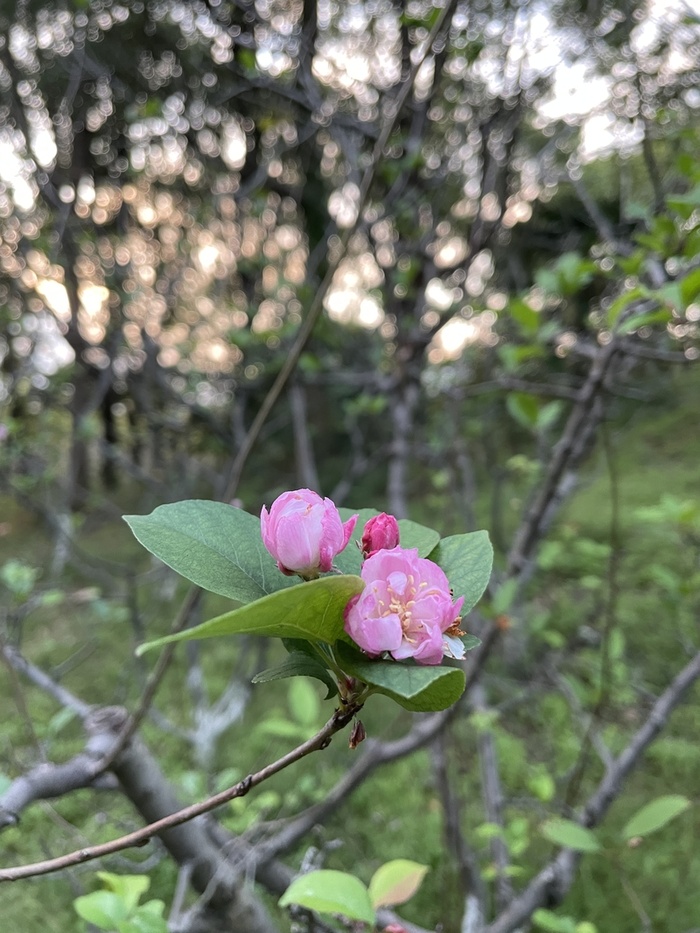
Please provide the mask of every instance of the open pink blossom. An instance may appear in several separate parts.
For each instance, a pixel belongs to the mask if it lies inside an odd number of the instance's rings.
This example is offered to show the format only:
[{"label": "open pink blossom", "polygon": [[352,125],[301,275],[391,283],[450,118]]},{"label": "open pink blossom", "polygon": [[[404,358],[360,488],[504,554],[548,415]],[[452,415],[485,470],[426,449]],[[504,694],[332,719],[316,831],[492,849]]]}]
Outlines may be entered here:
[{"label": "open pink blossom", "polygon": [[264,505],[261,512],[261,533],[264,545],[276,560],[280,570],[287,575],[298,574],[306,579],[312,579],[331,569],[334,557],[346,547],[357,521],[357,514],[343,524],[337,508],[333,502],[308,489],[301,489],[283,493],[272,503],[269,513]]},{"label": "open pink blossom", "polygon": [[386,549],[392,549],[399,545],[399,526],[395,517],[386,513],[381,513],[372,518],[366,523],[361,540],[361,549],[365,558],[370,557],[379,550]]},{"label": "open pink blossom", "polygon": [[420,664],[436,665],[440,663],[445,653],[456,656],[451,643],[457,641],[459,614],[464,598],[453,602],[447,577],[439,566],[430,560],[419,557],[417,549],[394,548],[389,550],[380,550],[364,562],[361,575],[366,585],[364,591],[350,600],[345,610],[345,630],[360,648],[373,657],[388,652],[396,660],[412,657]]}]

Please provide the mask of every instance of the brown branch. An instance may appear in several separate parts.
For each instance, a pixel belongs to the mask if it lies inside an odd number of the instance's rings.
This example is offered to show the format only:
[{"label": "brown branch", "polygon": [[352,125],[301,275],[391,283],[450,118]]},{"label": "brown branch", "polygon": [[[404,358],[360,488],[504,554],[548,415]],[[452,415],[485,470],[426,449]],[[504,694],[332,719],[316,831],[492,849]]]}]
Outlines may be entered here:
[{"label": "brown branch", "polygon": [[470,653],[467,669],[467,686],[463,699],[446,710],[422,716],[417,720],[407,734],[397,739],[385,742],[369,739],[364,742],[362,754],[337,783],[325,794],[324,799],[291,819],[272,836],[260,842],[256,849],[257,864],[264,864],[294,847],[311,829],[349,800],[352,793],[379,767],[407,756],[435,740],[460,712],[471,688],[476,684],[483,668],[483,661],[490,651],[491,641],[494,637],[492,629],[485,636],[480,647]]},{"label": "brown branch", "polygon": [[603,621],[601,637],[599,682],[598,693],[576,762],[565,793],[565,808],[572,807],[577,799],[589,759],[594,736],[609,701],[612,675],[611,638],[618,621],[617,616],[617,608],[619,593],[619,573],[621,554],[619,477],[608,429],[603,425],[601,432],[610,488],[610,505],[611,509],[609,539],[610,549],[607,572],[607,593],[602,615]]},{"label": "brown branch", "polygon": [[320,493],[321,487],[309,427],[305,388],[295,380],[289,387],[288,398],[292,421],[297,479],[302,486]]},{"label": "brown branch", "polygon": [[[482,788],[486,821],[504,830],[503,806],[504,800],[493,734],[487,727],[478,730],[477,745],[481,770]],[[490,850],[497,873],[495,881],[495,898],[497,910],[502,910],[510,903],[513,897],[512,883],[508,874],[509,862],[508,848],[502,836],[494,836],[490,842]],[[488,709],[485,692],[480,684],[474,691],[472,700],[475,711],[485,713]]]},{"label": "brown branch", "polygon": [[518,576],[522,574],[546,528],[554,506],[560,493],[560,485],[568,469],[576,464],[582,435],[589,434],[592,426],[596,425],[599,419],[595,404],[603,387],[612,362],[618,350],[615,340],[598,350],[585,383],[579,393],[578,400],[571,412],[541,487],[533,500],[517,533],[508,558],[508,571],[510,576]]},{"label": "brown branch", "polygon": [[199,803],[183,808],[136,831],[100,845],[86,847],[56,858],[27,865],[0,870],[0,882],[12,881],[50,873],[121,851],[127,848],[144,845],[154,836],[181,825],[236,798],[244,796],[254,787],[315,751],[326,748],[333,736],[347,725],[359,708],[349,707],[335,712],[317,734],[280,758],[229,788]]},{"label": "brown branch", "polygon": [[18,824],[21,811],[34,801],[59,798],[75,790],[91,787],[97,789],[114,789],[115,785],[110,782],[108,776],[102,775],[95,778],[94,773],[95,754],[88,743],[86,750],[68,761],[60,764],[42,763],[13,781],[0,799],[0,830]]},{"label": "brown branch", "polygon": [[432,760],[436,786],[442,802],[443,816],[443,831],[446,851],[450,862],[456,866],[457,872],[458,892],[465,905],[465,912],[479,919],[477,924],[472,924],[477,929],[485,919],[488,900],[486,887],[481,877],[480,865],[476,854],[467,843],[462,830],[463,802],[450,776],[448,761],[448,751],[450,744],[450,737],[446,730],[442,730],[432,748]]},{"label": "brown branch", "polygon": [[[149,675],[137,708],[124,724],[112,747],[104,755],[96,767],[100,772],[109,769],[112,763],[137,731],[148,712],[162,680],[174,656],[175,644],[168,644],[159,655],[157,663]],[[185,628],[192,612],[198,604],[203,592],[199,587],[193,586],[188,591],[176,618],[171,627],[171,634],[175,634]]]}]

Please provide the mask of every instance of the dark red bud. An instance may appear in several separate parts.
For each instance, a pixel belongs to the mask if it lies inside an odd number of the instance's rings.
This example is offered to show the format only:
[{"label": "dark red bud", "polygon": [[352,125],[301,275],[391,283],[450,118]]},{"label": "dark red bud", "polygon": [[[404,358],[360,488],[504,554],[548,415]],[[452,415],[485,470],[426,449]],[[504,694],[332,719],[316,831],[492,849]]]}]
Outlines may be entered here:
[{"label": "dark red bud", "polygon": [[399,545],[399,530],[398,523],[395,517],[386,513],[381,513],[367,521],[361,540],[361,550],[366,559],[376,552],[385,549],[393,549]]}]

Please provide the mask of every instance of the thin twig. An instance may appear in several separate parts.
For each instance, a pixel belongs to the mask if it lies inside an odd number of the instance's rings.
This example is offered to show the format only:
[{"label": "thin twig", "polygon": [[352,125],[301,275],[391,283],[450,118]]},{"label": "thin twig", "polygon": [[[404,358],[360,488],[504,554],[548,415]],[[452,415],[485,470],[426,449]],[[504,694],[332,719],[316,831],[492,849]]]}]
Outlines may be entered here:
[{"label": "thin twig", "polygon": [[612,674],[611,639],[617,620],[617,605],[619,593],[620,537],[620,521],[619,478],[608,430],[604,425],[601,433],[605,458],[609,476],[611,512],[609,536],[610,551],[607,573],[607,597],[605,607],[600,656],[600,666],[598,694],[565,795],[565,805],[567,809],[574,805],[589,761],[592,738],[609,700]]},{"label": "thin twig", "polygon": [[[477,738],[477,743],[482,780],[482,794],[484,802],[486,822],[496,825],[503,831],[505,827],[503,812],[504,799],[493,733],[489,728],[479,728]],[[495,881],[495,898],[497,910],[505,909],[513,898],[513,888],[508,872],[510,862],[508,848],[502,835],[494,835],[490,842],[490,850],[497,874]],[[486,694],[481,684],[473,692],[472,700],[475,711],[485,713],[488,709]]]},{"label": "thin twig", "polygon": [[80,718],[84,720],[91,711],[92,707],[72,694],[39,668],[26,659],[17,649],[0,641],[0,653],[6,663],[54,698],[62,706],[71,710]]},{"label": "thin twig", "polygon": [[324,726],[311,738],[283,756],[229,788],[198,803],[184,808],[128,834],[103,844],[83,848],[56,858],[25,865],[0,870],[0,882],[13,881],[50,873],[121,851],[125,849],[144,845],[155,835],[191,820],[237,798],[245,796],[250,790],[313,752],[327,747],[333,736],[347,725],[360,708],[352,706],[337,710]]}]

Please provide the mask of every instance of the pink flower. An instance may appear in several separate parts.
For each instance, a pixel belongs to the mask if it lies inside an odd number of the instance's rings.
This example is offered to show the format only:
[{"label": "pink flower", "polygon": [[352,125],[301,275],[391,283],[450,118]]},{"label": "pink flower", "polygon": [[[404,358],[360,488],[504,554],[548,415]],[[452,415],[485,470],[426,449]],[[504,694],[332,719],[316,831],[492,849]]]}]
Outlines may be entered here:
[{"label": "pink flower", "polygon": [[298,574],[307,579],[314,579],[321,573],[331,570],[333,558],[346,547],[359,516],[354,516],[344,523],[334,503],[309,489],[300,489],[283,493],[272,503],[269,513],[264,505],[261,512],[261,532],[264,545],[276,560],[280,570],[287,575]]},{"label": "pink flower", "polygon": [[374,656],[387,652],[396,660],[412,657],[420,664],[439,665],[444,654],[459,656],[458,622],[463,597],[453,602],[447,577],[438,565],[428,559],[420,558],[417,550],[397,547],[390,550],[380,550],[364,562],[361,575],[366,585],[362,593],[352,598],[345,609],[345,632],[368,654]]},{"label": "pink flower", "polygon": [[398,523],[395,517],[386,513],[381,513],[369,520],[365,526],[361,541],[361,549],[365,558],[369,558],[379,550],[396,548],[399,544],[399,530]]}]

